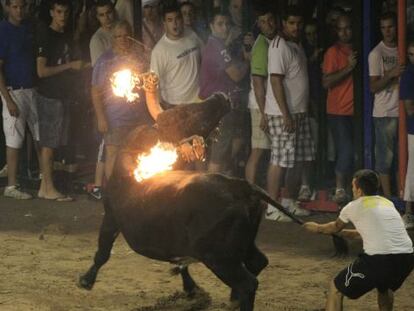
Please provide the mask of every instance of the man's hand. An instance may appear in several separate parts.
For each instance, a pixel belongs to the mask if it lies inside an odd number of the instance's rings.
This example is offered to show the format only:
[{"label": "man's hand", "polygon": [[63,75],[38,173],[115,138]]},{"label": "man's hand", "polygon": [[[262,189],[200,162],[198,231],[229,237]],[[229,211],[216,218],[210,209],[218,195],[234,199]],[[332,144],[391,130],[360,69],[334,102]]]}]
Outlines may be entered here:
[{"label": "man's hand", "polygon": [[105,117],[98,117],[97,121],[98,125],[98,130],[99,132],[104,134],[104,133],[108,132],[108,123]]},{"label": "man's hand", "polygon": [[88,67],[90,64],[91,63],[86,63],[81,60],[78,60],[70,62],[70,66],[72,70],[76,70],[78,71]]},{"label": "man's hand", "polygon": [[303,227],[307,230],[313,233],[320,233],[319,228],[319,224],[315,222],[307,222],[303,224]]},{"label": "man's hand", "polygon": [[205,145],[204,138],[200,136],[196,136],[193,140],[192,145],[193,151],[197,160],[204,160],[205,158]]},{"label": "man's hand", "polygon": [[264,114],[262,114],[260,124],[260,128],[261,128],[263,132],[268,133],[269,133],[269,128],[267,116]]},{"label": "man's hand", "polygon": [[7,101],[7,107],[10,114],[12,116],[17,118],[19,115],[19,109],[15,102],[11,99],[10,101]]},{"label": "man's hand", "polygon": [[288,132],[289,133],[293,133],[295,130],[296,126],[295,122],[292,118],[291,115],[287,115],[283,116],[283,127],[284,131]]},{"label": "man's hand", "polygon": [[143,83],[143,87],[144,91],[148,92],[152,92],[152,93],[157,91],[159,83],[159,79],[156,73],[152,72],[150,72],[142,75]]},{"label": "man's hand", "polygon": [[357,64],[357,52],[353,52],[349,55],[348,60],[348,65],[351,70],[353,70]]},{"label": "man's hand", "polygon": [[405,65],[397,65],[387,72],[387,75],[391,78],[398,78],[402,74],[405,69]]}]

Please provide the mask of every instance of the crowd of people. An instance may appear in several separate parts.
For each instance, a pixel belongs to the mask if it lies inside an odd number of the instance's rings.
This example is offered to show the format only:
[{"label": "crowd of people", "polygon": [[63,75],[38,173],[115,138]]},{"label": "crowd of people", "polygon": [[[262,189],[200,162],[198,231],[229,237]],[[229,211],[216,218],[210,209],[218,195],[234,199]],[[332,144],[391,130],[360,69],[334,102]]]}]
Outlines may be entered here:
[{"label": "crowd of people", "polygon": [[[114,3],[109,0],[87,1],[73,5],[67,0],[40,2],[46,10],[28,16],[26,0],[6,0],[4,4],[5,19],[0,23],[0,89],[3,106],[3,128],[6,140],[6,150],[8,183],[3,195],[17,199],[30,199],[31,195],[19,188],[17,177],[19,152],[25,138],[27,124],[36,146],[41,174],[39,198],[68,201],[73,199],[57,190],[53,178],[53,165],[56,151],[65,146],[66,161],[70,162],[75,152],[76,113],[91,101],[96,120],[88,130],[101,132],[94,186],[90,194],[97,199],[102,198],[102,184],[111,174],[119,145],[126,134],[137,125],[151,123],[162,109],[204,100],[215,92],[224,92],[231,98],[232,110],[220,123],[218,138],[209,142],[207,162],[197,161],[192,169],[234,174],[241,157],[246,156],[245,178],[253,183],[257,182],[259,169],[265,154],[270,150],[266,187],[271,196],[297,215],[307,215],[308,211],[300,208],[297,202],[310,200],[313,192],[312,177],[320,138],[318,134],[321,116],[325,116],[329,125],[327,131],[328,158],[335,162],[335,189],[332,199],[339,204],[349,202],[351,192],[349,186],[355,166],[353,73],[362,54],[354,48],[349,8],[334,7],[328,13],[326,21],[329,25],[329,46],[321,46],[317,20],[306,19],[298,6],[288,6],[279,16],[263,1],[254,2],[255,28],[246,30],[243,24],[243,0],[231,0],[228,5],[214,0],[214,8],[207,20],[201,18],[199,2],[142,0],[142,41],[134,40],[133,1],[119,0]],[[410,154],[404,199],[408,202],[404,218],[408,228],[414,226],[411,204],[414,199],[413,181],[410,173],[413,169],[413,128],[411,82],[414,44],[408,43],[408,67],[399,66],[395,14],[387,10],[378,20],[383,40],[369,54],[369,85],[374,97],[373,111],[375,152],[375,168],[379,174],[383,196],[392,197],[397,148],[398,102],[401,98],[406,105]],[[154,72],[159,78],[159,90],[143,90],[133,105],[125,104],[125,99],[115,96],[111,90],[111,76],[122,63],[140,72]],[[289,221],[283,214],[269,206],[267,218],[280,221]]]}]

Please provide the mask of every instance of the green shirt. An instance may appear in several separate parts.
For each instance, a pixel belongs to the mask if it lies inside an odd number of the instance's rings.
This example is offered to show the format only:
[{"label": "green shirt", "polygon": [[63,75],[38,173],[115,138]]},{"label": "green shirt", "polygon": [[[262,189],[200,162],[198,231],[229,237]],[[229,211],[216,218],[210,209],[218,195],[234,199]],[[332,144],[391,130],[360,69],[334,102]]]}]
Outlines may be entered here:
[{"label": "green shirt", "polygon": [[[251,76],[255,75],[265,77],[267,77],[268,73],[268,55],[269,41],[263,34],[259,34],[254,44],[252,49],[251,64]],[[249,108],[254,109],[258,109],[258,107],[254,93],[253,86],[253,82],[251,85],[251,90],[249,96]]]}]

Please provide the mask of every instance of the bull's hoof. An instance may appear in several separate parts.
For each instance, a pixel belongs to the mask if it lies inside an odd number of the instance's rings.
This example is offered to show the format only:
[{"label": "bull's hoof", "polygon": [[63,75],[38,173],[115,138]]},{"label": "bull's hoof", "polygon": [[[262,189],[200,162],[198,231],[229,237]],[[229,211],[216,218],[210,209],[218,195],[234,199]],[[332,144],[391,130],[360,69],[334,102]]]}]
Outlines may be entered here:
[{"label": "bull's hoof", "polygon": [[77,284],[78,286],[79,287],[83,289],[90,290],[93,288],[96,279],[96,275],[95,277],[90,275],[87,274],[89,273],[83,274],[85,275],[80,276]]}]

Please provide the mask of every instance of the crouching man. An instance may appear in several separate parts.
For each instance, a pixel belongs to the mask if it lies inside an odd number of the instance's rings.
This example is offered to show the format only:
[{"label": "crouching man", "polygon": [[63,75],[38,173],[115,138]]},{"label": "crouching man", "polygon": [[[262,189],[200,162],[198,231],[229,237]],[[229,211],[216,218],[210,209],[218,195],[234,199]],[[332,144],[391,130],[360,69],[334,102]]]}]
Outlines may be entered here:
[{"label": "crouching man", "polygon": [[[354,300],[375,288],[377,289],[379,310],[393,310],[393,294],[403,283],[414,267],[413,245],[406,231],[401,217],[391,201],[377,195],[380,183],[378,175],[374,171],[365,169],[356,172],[352,181],[352,188],[354,200],[343,208],[337,220],[324,224],[318,224],[314,222],[308,222],[303,225],[308,230],[315,233],[331,234],[339,232],[342,236],[361,238],[363,242],[363,253],[352,263],[338,274],[330,285],[326,306],[326,311],[343,310],[343,295]],[[356,229],[343,229],[348,222],[352,222]]]}]

